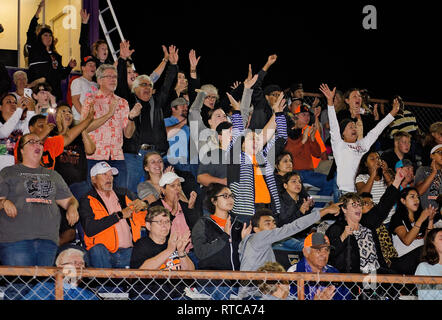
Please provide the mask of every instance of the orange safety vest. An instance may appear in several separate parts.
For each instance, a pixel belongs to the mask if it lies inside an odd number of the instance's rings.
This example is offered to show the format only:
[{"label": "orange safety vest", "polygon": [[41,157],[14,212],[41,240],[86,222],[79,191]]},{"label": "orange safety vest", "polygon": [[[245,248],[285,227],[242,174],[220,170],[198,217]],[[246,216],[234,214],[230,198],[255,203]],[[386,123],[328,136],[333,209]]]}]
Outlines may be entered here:
[{"label": "orange safety vest", "polygon": [[[119,242],[118,236],[115,225],[114,225],[95,235],[96,236],[89,237],[84,233],[84,241],[86,245],[86,249],[89,250],[94,246],[98,244],[103,244],[107,248],[109,252],[114,253],[118,250],[118,246]],[[134,243],[141,237],[141,229],[145,224],[145,217],[148,211],[140,211],[132,214],[132,216],[129,220],[132,234],[132,239]],[[101,219],[110,215],[107,211],[106,207],[96,198],[88,194],[89,203],[96,220]],[[132,201],[126,195],[125,197],[126,205]]]}]

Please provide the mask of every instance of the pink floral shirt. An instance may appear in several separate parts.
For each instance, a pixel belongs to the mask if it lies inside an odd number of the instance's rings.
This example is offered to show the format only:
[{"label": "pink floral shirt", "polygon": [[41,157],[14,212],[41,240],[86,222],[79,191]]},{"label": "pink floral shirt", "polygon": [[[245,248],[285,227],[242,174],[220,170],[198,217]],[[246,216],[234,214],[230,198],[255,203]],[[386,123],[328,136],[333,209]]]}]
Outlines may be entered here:
[{"label": "pink floral shirt", "polygon": [[94,154],[86,157],[87,159],[98,160],[124,160],[124,156],[122,148],[123,144],[123,129],[127,126],[128,122],[129,106],[126,100],[113,94],[106,95],[99,89],[95,95],[88,96],[84,102],[81,112],[81,120],[85,119],[89,111],[89,106],[93,101],[95,113],[95,119],[99,118],[107,114],[112,99],[118,99],[118,105],[113,116],[101,126],[95,130],[89,133],[96,146],[96,150]]}]

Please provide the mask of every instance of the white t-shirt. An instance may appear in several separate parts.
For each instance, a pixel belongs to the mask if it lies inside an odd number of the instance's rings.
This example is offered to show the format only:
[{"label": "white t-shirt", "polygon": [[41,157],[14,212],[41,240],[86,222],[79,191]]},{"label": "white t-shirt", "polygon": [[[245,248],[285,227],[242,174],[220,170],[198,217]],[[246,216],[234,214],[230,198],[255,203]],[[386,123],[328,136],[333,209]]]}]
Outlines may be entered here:
[{"label": "white t-shirt", "polygon": [[15,164],[15,159],[13,153],[13,151],[18,140],[21,135],[29,133],[29,129],[28,125],[31,118],[35,115],[35,111],[27,111],[25,120],[20,120],[23,113],[23,109],[17,108],[13,115],[4,123],[0,123],[0,144],[2,145],[0,149],[0,170],[5,167],[10,166]]},{"label": "white t-shirt", "polygon": [[[418,284],[418,296],[419,300],[442,300],[442,285]],[[418,266],[416,270],[415,275],[422,276],[435,276],[442,277],[442,265],[438,264],[432,265],[426,262],[421,262]]]},{"label": "white t-shirt", "polygon": [[389,113],[362,139],[354,143],[348,143],[343,140],[341,136],[339,125],[334,106],[328,106],[328,113],[330,128],[331,144],[337,168],[337,184],[339,189],[348,192],[356,192],[355,183],[355,179],[358,167],[361,159],[364,154],[369,151],[370,147],[375,143],[381,133],[395,118]]},{"label": "white t-shirt", "polygon": [[[71,84],[71,96],[80,95],[80,103],[83,105],[84,102],[87,97],[88,94],[93,94],[93,93],[98,91],[98,84],[92,81],[90,81],[83,77],[79,77],[75,79],[74,79]],[[79,122],[81,117],[74,106],[72,106],[72,110],[74,119],[77,122]]]},{"label": "white t-shirt", "polygon": [[[409,246],[405,245],[399,237],[398,235],[394,234],[393,233],[392,238],[393,245],[398,253],[398,257],[401,257],[419,247],[424,245],[424,239],[415,239]],[[407,227],[404,224],[405,228]],[[406,231],[409,232],[409,230]]]},{"label": "white t-shirt", "polygon": [[[378,204],[382,196],[385,192],[387,188],[387,186],[383,178],[380,179],[382,180],[377,181],[375,180],[374,182],[370,193],[372,194],[374,204]],[[367,183],[369,176],[368,174],[360,174],[356,177],[355,184],[360,182]],[[393,207],[390,211],[388,217],[384,220],[383,224],[387,224],[389,223],[392,216],[395,212],[395,206],[393,206]]]}]

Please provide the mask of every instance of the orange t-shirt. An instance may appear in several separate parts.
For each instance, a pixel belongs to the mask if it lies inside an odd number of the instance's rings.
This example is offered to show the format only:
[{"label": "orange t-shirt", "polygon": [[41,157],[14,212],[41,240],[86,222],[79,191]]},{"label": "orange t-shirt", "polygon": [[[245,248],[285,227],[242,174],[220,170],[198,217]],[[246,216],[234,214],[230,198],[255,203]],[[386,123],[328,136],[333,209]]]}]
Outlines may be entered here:
[{"label": "orange t-shirt", "polygon": [[255,193],[255,203],[270,203],[271,201],[271,197],[266,183],[262,174],[261,170],[258,165],[255,154],[253,156],[252,160],[253,164],[254,171]]},{"label": "orange t-shirt", "polygon": [[[58,135],[53,137],[49,137],[45,140],[44,145],[42,157],[40,163],[41,166],[53,170],[55,166],[55,160],[58,156],[62,154],[64,150],[64,136]],[[17,158],[18,143],[17,143],[14,150],[15,163],[18,163]]]},{"label": "orange t-shirt", "polygon": [[219,217],[216,216],[216,215],[212,215],[210,216],[217,224],[217,225],[224,229],[227,222],[227,219],[223,219]]}]

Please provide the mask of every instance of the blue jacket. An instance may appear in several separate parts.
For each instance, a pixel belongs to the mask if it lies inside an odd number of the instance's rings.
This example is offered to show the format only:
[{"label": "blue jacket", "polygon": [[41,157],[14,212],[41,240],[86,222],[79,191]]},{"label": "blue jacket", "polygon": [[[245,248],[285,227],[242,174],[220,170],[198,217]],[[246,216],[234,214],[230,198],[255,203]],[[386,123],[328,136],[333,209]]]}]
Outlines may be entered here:
[{"label": "blue jacket", "polygon": [[[26,300],[55,300],[55,282],[45,282],[39,284],[32,288],[28,294],[22,299]],[[91,291],[87,289],[74,286],[68,284],[64,284],[63,290],[64,296],[64,300],[99,300],[99,298]]]},{"label": "blue jacket", "polygon": [[[346,285],[330,283],[325,281],[316,282],[318,281],[307,281],[304,287],[304,292],[305,300],[313,300],[317,289],[323,289],[332,284],[337,288],[333,297],[333,300],[351,300],[352,298],[350,290],[344,286]],[[291,271],[298,272],[311,272],[311,268],[304,256],[295,266]],[[326,265],[321,272],[326,273],[340,273],[337,269],[330,265]],[[290,285],[290,295],[297,297],[297,285]]]}]

